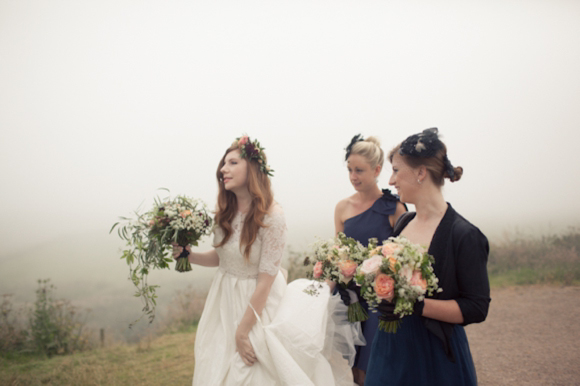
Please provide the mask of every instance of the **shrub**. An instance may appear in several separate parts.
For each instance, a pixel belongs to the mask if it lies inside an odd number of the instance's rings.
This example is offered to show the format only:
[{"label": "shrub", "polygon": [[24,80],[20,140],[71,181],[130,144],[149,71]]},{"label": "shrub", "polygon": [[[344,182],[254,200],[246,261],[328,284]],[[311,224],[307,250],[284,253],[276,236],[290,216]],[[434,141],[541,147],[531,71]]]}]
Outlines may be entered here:
[{"label": "shrub", "polygon": [[12,353],[24,351],[27,347],[29,335],[25,327],[23,312],[16,311],[15,312],[11,294],[4,294],[2,297],[2,301],[0,304],[0,353]]},{"label": "shrub", "polygon": [[491,244],[488,265],[488,271],[491,278],[509,284],[528,284],[555,283],[570,285],[580,283],[580,232],[575,228],[570,228],[569,232],[563,235],[558,235],[534,237],[517,234],[513,236],[506,236],[504,242]]},{"label": "shrub", "polygon": [[38,280],[39,287],[36,291],[36,299],[29,318],[29,332],[32,343],[37,352],[50,356],[61,354],[67,354],[88,348],[89,344],[85,330],[86,318],[86,314],[80,311],[67,300],[55,300],[52,295],[55,288],[50,282],[50,279]]}]

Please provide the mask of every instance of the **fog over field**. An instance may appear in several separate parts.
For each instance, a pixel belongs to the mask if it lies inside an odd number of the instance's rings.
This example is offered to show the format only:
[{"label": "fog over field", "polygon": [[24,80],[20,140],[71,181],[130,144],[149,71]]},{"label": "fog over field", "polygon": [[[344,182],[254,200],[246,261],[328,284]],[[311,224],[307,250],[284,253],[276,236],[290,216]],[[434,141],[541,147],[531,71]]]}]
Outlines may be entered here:
[{"label": "fog over field", "polygon": [[[129,323],[139,312],[124,262],[119,260],[122,241],[108,232],[114,221],[138,208],[148,209],[160,188],[202,199],[213,209],[217,190],[215,175],[217,162],[234,139],[245,133],[262,142],[275,173],[272,182],[276,198],[286,210],[289,247],[303,251],[315,238],[332,236],[335,203],[354,192],[346,173],[344,149],[354,134],[379,136],[385,152],[411,134],[437,126],[449,150],[450,161],[465,168],[462,180],[444,187],[445,198],[493,241],[501,241],[506,234],[551,234],[580,224],[580,171],[578,153],[580,134],[580,2],[565,0],[464,2],[460,1],[205,1],[113,1],[87,2],[63,1],[0,1],[0,135],[0,293],[13,293],[17,301],[33,301],[37,278],[51,278],[59,295],[91,309],[99,325]],[[214,269],[194,267],[193,273],[155,272],[150,280],[161,284],[160,310],[166,305],[174,291],[193,283],[207,289]],[[390,166],[387,162],[378,184],[388,189]],[[209,238],[200,248],[210,248]]]}]

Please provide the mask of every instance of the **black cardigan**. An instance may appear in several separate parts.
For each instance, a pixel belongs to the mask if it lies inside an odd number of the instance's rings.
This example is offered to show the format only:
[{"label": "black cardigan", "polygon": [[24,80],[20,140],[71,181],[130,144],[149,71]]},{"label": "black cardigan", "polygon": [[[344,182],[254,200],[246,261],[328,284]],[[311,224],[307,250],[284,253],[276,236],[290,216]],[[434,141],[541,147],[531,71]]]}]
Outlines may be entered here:
[{"label": "black cardigan", "polygon": [[[454,299],[458,304],[464,319],[463,325],[485,321],[491,300],[489,283],[486,266],[489,252],[489,245],[486,237],[480,230],[460,215],[448,203],[448,208],[434,234],[428,252],[435,258],[434,271],[439,280],[439,286],[444,291],[434,294],[432,298],[445,300]],[[450,341],[453,330],[453,324],[422,317],[426,328],[442,340],[446,354],[454,362],[454,357],[450,345]],[[393,237],[398,236],[405,227],[415,216],[416,212],[408,212],[400,217],[393,232]]]}]

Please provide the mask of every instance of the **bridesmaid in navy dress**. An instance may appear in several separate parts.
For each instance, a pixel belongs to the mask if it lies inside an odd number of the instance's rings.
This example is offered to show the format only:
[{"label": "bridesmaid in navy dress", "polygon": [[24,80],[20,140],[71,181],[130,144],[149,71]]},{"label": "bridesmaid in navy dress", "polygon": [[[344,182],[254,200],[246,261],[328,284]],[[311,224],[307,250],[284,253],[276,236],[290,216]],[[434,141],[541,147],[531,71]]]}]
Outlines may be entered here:
[{"label": "bridesmaid in navy dress", "polygon": [[[417,211],[404,214],[396,225],[392,236],[402,235],[414,243],[428,246],[428,251],[435,259],[434,270],[444,291],[415,304],[413,315],[405,316],[396,333],[378,331],[373,342],[366,380],[367,386],[390,385],[477,385],[477,378],[466,334],[463,326],[484,321],[487,315],[490,301],[490,292],[486,266],[489,249],[487,240],[480,230],[455,211],[444,199],[441,190],[445,177],[453,182],[459,180],[463,172],[462,167],[453,167],[447,156],[446,146],[439,140],[437,128],[433,128],[409,137],[389,153],[393,171],[389,183],[395,186],[402,202],[414,204]],[[386,320],[397,318],[393,313],[393,304],[385,301],[379,304],[380,318]]]},{"label": "bridesmaid in navy dress", "polygon": [[[352,140],[346,151],[346,161],[350,180],[357,193],[342,200],[336,205],[335,214],[335,233],[343,232],[348,236],[357,240],[366,246],[370,238],[376,238],[380,242],[386,240],[391,234],[395,223],[399,216],[406,211],[405,206],[388,190],[380,190],[377,184],[377,179],[382,169],[384,158],[384,153],[377,138],[370,137],[365,140],[358,134]],[[353,370],[354,379],[357,384],[363,385],[369,359],[372,341],[378,326],[378,313],[369,312],[369,320],[360,324],[368,345],[357,347],[357,354]],[[368,310],[366,303],[362,299],[361,304]]]}]

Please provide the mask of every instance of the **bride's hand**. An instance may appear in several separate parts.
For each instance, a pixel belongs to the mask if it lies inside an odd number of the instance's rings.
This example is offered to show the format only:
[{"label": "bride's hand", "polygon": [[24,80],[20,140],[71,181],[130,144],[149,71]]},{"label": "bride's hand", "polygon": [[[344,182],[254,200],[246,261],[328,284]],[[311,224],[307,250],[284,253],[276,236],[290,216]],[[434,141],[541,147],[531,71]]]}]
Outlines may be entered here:
[{"label": "bride's hand", "polygon": [[236,347],[239,354],[242,359],[247,366],[252,366],[257,360],[257,358],[254,351],[248,335],[239,331],[239,328],[235,335],[236,343]]},{"label": "bride's hand", "polygon": [[[174,259],[177,259],[180,254],[182,253],[183,249],[183,247],[174,242],[172,244],[173,248],[172,255]],[[191,253],[191,250],[189,245],[187,245],[184,249],[190,253]]]}]

